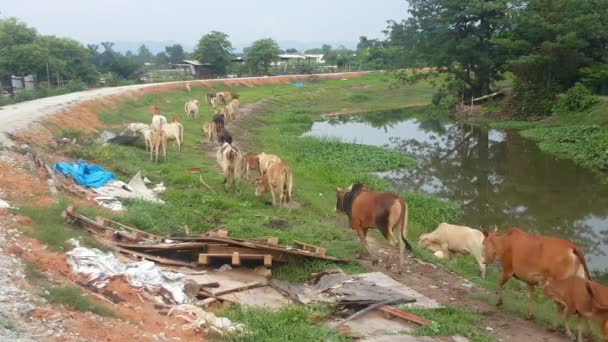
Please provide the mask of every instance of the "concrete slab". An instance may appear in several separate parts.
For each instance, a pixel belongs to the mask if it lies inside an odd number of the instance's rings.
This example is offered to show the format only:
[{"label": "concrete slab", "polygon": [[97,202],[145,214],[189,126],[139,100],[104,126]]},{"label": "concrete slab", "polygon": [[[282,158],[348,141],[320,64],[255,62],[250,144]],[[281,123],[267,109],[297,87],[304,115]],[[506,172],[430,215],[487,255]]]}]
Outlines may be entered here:
[{"label": "concrete slab", "polygon": [[407,307],[415,307],[431,309],[438,308],[443,308],[443,306],[435,300],[425,296],[418,292],[391,278],[391,277],[381,272],[373,272],[369,273],[359,274],[354,277],[373,282],[379,286],[389,288],[406,296],[411,297],[416,299],[416,302],[410,304],[406,304]]},{"label": "concrete slab", "polygon": [[391,320],[386,319],[383,314],[383,313],[377,310],[372,310],[348,322],[344,325],[349,327],[352,332],[358,335],[370,337],[381,335],[391,335],[409,332],[415,329],[416,325],[401,319],[396,318]]}]

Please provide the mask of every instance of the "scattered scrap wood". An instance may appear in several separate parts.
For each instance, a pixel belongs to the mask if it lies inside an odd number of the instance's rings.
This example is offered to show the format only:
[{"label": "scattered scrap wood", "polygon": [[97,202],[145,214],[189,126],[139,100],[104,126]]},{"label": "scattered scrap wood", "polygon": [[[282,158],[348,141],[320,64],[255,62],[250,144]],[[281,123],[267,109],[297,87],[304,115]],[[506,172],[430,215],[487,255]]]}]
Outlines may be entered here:
[{"label": "scattered scrap wood", "polygon": [[302,242],[294,240],[293,239],[293,243],[299,246],[305,251],[311,252],[321,256],[325,256],[327,251],[325,248],[320,247],[309,244]]},{"label": "scattered scrap wood", "polygon": [[408,321],[413,322],[420,325],[431,325],[432,321],[426,319],[405,311],[386,305],[381,305],[374,308],[380,311],[382,311],[387,319],[391,319],[395,317],[399,317]]},{"label": "scattered scrap wood", "polygon": [[136,252],[131,250],[118,247],[115,247],[117,251],[128,256],[135,256],[144,259],[156,262],[156,263],[174,266],[196,267],[195,263],[186,262],[177,260],[160,257],[152,255],[145,253]]}]

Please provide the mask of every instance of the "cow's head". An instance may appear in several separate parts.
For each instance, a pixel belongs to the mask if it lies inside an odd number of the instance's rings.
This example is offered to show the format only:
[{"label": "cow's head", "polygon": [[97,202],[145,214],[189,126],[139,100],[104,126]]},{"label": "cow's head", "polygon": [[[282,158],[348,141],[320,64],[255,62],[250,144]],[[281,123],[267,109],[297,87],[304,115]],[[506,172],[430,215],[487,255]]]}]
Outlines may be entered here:
[{"label": "cow's head", "polygon": [[502,256],[504,249],[502,237],[498,232],[496,226],[493,231],[483,231],[484,237],[484,256],[486,263],[492,263],[498,260]]},{"label": "cow's head", "polygon": [[424,249],[428,249],[433,245],[433,241],[430,237],[429,234],[421,234],[418,241],[419,248],[420,247]]},{"label": "cow's head", "polygon": [[266,193],[270,190],[267,176],[264,174],[261,178],[257,178],[255,183],[256,187],[255,195],[259,197],[260,196]]},{"label": "cow's head", "polygon": [[348,191],[348,189],[347,188],[343,188],[337,187],[336,190],[337,200],[335,210],[337,212],[344,212],[344,208],[343,204],[344,200],[344,197]]}]

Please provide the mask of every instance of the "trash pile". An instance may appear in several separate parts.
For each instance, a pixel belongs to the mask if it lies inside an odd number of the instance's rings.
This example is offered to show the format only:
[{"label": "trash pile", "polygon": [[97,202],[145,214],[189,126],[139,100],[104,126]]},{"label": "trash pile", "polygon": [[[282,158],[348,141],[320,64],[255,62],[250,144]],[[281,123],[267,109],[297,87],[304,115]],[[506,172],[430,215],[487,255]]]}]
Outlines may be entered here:
[{"label": "trash pile", "polygon": [[68,257],[67,261],[73,272],[84,275],[88,277],[87,282],[98,288],[102,288],[106,286],[112,278],[119,276],[125,276],[131,286],[139,288],[144,288],[151,293],[162,296],[170,303],[181,304],[187,302],[187,297],[184,291],[186,280],[186,275],[174,272],[163,271],[152,262],[146,260],[127,264],[122,263],[110,252],[104,253],[98,249],[82,247],[76,241],[71,243],[75,245],[74,249],[66,253]]},{"label": "trash pile", "polygon": [[[97,165],[88,163],[82,160],[79,160],[73,163],[61,162],[54,164],[52,170],[48,170],[55,184],[63,189],[78,195],[91,199],[99,205],[113,211],[123,211],[124,207],[119,199],[124,198],[140,199],[145,201],[162,204],[164,202],[158,198],[158,194],[166,190],[163,183],[156,184],[153,189],[149,189],[146,184],[151,184],[149,180],[141,175],[141,171],[137,172],[135,176],[128,183],[118,180],[113,173],[108,171]],[[73,183],[69,181],[72,179]]]}]

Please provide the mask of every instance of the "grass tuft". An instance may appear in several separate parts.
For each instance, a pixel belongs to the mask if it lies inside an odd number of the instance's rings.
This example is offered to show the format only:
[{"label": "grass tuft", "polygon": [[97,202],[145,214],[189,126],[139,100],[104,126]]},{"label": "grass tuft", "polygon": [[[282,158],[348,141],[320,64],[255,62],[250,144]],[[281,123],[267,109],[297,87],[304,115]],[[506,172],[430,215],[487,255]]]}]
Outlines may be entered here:
[{"label": "grass tuft", "polygon": [[44,290],[43,296],[49,303],[65,305],[73,309],[84,312],[90,312],[102,316],[115,317],[115,314],[108,308],[102,305],[97,304],[93,302],[83,293],[81,289],[75,286],[67,286],[63,287],[57,286],[47,288],[45,292]]}]

